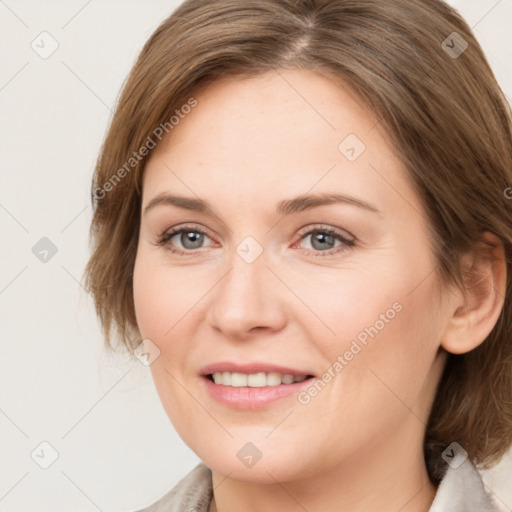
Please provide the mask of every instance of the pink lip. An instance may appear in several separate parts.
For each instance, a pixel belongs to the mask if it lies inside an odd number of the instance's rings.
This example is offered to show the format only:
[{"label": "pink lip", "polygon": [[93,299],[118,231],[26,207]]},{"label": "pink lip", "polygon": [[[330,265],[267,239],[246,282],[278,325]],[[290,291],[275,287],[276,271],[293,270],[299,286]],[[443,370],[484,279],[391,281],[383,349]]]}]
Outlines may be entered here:
[{"label": "pink lip", "polygon": [[262,372],[268,373],[273,372],[298,376],[312,375],[311,373],[287,367],[262,363],[238,364],[230,362],[218,362],[204,367],[201,371],[202,379],[207,392],[213,399],[231,408],[246,410],[254,410],[264,408],[276,401],[297,394],[303,388],[310,385],[313,379],[307,379],[301,382],[289,384],[281,384],[277,386],[253,387],[246,386],[242,387],[235,387],[216,384],[210,380],[208,376],[214,373],[226,371],[250,374]]},{"label": "pink lip", "polygon": [[283,374],[290,374],[296,377],[307,375],[312,375],[312,373],[308,371],[304,371],[287,367],[265,363],[247,363],[241,364],[225,361],[211,364],[204,367],[200,370],[200,375],[207,375],[219,372],[227,371],[232,373],[235,372],[248,374],[252,374],[262,372],[268,373],[273,372],[277,372]]},{"label": "pink lip", "polygon": [[261,409],[280,399],[296,395],[303,388],[310,385],[313,379],[307,379],[301,382],[290,384],[281,384],[276,386],[254,387],[235,387],[216,384],[206,377],[203,377],[202,380],[208,393],[211,397],[219,402],[232,408],[247,410],[252,410]]}]

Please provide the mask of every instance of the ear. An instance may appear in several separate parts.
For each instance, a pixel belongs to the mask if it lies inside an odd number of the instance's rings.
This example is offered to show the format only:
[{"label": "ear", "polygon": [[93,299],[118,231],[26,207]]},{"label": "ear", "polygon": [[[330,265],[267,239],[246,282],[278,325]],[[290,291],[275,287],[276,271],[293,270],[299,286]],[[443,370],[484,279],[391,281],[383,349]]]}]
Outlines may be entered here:
[{"label": "ear", "polygon": [[454,354],[460,354],[468,352],[480,345],[487,337],[496,324],[502,310],[505,298],[507,270],[505,252],[501,239],[492,233],[485,232],[477,247],[470,253],[464,255],[461,259],[462,274],[466,288],[464,292],[456,290],[453,300],[449,301],[451,313],[448,323],[441,339],[441,346],[447,351]]}]

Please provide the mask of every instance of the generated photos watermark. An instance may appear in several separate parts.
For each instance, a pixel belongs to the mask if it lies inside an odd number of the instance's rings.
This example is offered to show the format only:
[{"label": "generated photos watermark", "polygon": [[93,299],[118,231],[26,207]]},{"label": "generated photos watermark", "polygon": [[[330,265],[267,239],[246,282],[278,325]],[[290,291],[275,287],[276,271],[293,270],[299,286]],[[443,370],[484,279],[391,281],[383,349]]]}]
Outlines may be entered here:
[{"label": "generated photos watermark", "polygon": [[139,162],[143,160],[158,143],[162,141],[164,136],[172,131],[198,103],[196,99],[192,97],[178,109],[175,110],[175,114],[170,117],[168,121],[162,123],[157,127],[153,131],[146,139],[143,145],[129,157],[125,163],[105,182],[100,186],[93,188],[93,196],[96,201],[103,199],[107,193],[113,190],[121,180],[135,168]]},{"label": "generated photos watermark", "polygon": [[319,378],[315,379],[309,387],[297,395],[297,399],[302,405],[306,405],[324,389],[361,351],[368,346],[369,338],[374,339],[384,327],[391,322],[403,308],[402,304],[396,300],[386,312],[380,314],[378,319],[370,327],[366,327],[352,340],[348,349],[342,354],[338,355],[336,359],[333,363]]}]

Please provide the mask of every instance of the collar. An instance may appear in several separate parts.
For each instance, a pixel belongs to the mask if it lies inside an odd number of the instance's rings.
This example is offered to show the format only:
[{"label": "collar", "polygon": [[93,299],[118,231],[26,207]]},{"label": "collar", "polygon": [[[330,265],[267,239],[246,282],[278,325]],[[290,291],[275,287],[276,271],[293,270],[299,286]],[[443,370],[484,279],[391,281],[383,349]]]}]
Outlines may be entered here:
[{"label": "collar", "polygon": [[429,512],[496,512],[499,510],[493,502],[491,497],[486,491],[482,479],[475,466],[467,458],[461,465],[456,468],[449,466],[438,488],[436,495]]}]

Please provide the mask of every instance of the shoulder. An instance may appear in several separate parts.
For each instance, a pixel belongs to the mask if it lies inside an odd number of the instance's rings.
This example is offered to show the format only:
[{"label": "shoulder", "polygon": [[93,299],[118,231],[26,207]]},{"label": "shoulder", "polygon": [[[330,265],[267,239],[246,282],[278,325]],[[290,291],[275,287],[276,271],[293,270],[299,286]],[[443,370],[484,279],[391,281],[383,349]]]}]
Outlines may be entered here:
[{"label": "shoulder", "polygon": [[140,510],[137,512],[186,512],[190,511],[199,512],[207,512],[212,496],[212,477],[211,470],[202,463],[197,466],[182,479],[177,483],[175,487],[156,502],[146,508]]},{"label": "shoulder", "polygon": [[499,510],[493,501],[492,497],[488,494],[481,476],[474,465],[467,459],[457,468],[449,466],[438,488],[436,495],[429,512],[499,512]]}]

